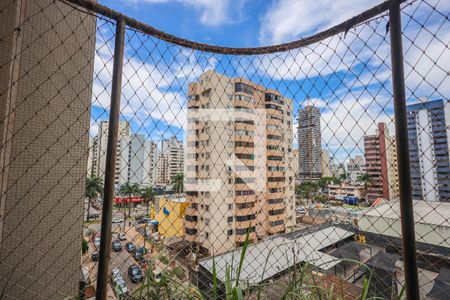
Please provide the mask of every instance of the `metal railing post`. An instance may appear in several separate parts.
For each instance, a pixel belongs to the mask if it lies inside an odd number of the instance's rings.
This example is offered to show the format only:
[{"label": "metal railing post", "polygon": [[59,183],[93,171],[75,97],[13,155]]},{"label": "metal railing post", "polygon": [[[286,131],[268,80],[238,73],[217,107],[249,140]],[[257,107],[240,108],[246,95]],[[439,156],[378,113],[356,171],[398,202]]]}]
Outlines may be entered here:
[{"label": "metal railing post", "polygon": [[402,247],[407,299],[419,299],[419,292],[418,275],[416,259],[416,248],[414,218],[411,187],[410,168],[408,137],[406,101],[405,96],[405,85],[403,59],[401,17],[400,3],[403,1],[392,0],[389,10],[391,53],[392,79],[393,89],[395,118],[396,140],[398,163],[399,191],[401,216],[402,240]]},{"label": "metal railing post", "polygon": [[120,109],[121,90],[124,47],[125,23],[123,18],[118,18],[116,24],[116,29],[114,55],[111,97],[110,115],[106,158],[105,175],[104,191],[102,215],[101,232],[101,236],[97,282],[96,300],[107,300],[109,263],[112,234],[112,214],[114,191],[116,157],[119,131]]}]

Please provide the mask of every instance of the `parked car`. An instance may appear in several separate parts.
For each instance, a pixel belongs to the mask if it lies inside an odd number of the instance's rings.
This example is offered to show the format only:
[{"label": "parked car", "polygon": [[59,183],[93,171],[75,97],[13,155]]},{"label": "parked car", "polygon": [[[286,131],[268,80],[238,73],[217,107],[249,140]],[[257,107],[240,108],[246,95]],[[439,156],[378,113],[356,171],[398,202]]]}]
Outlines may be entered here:
[{"label": "parked car", "polygon": [[123,223],[124,220],[121,218],[113,218],[112,221],[113,224]]},{"label": "parked car", "polygon": [[118,298],[121,299],[124,295],[128,295],[128,290],[125,282],[118,268],[114,268],[111,272],[111,283],[114,290]]},{"label": "parked car", "polygon": [[128,242],[125,246],[126,250],[130,253],[134,252],[136,250],[136,246],[131,242]]},{"label": "parked car", "polygon": [[89,219],[96,219],[100,217],[100,214],[98,213],[90,213],[89,215]]},{"label": "parked car", "polygon": [[142,271],[140,267],[136,265],[131,265],[128,269],[128,275],[132,282],[134,283],[138,283],[142,282],[143,278],[143,274]]},{"label": "parked car", "polygon": [[111,271],[111,279],[113,282],[116,278],[121,277],[120,271],[119,268],[115,267],[117,268],[113,268]]},{"label": "parked car", "polygon": [[127,240],[127,237],[125,233],[123,232],[122,232],[118,234],[118,238],[120,241],[124,241]]},{"label": "parked car", "polygon": [[143,247],[139,247],[141,248],[138,248],[134,251],[133,256],[135,259],[135,260],[139,261],[143,259],[144,254],[148,253],[147,252],[147,249]]},{"label": "parked car", "polygon": [[116,240],[112,242],[112,249],[116,252],[120,252],[122,250],[122,246],[119,240]]},{"label": "parked car", "polygon": [[298,213],[305,214],[306,213],[306,209],[303,207],[298,207],[294,210]]},{"label": "parked car", "polygon": [[133,253],[133,258],[138,261],[143,258],[143,252],[141,251],[138,250],[140,249],[136,249]]},{"label": "parked car", "polygon": [[92,261],[96,262],[97,260],[98,262],[99,257],[99,253],[96,251],[92,253],[91,256]]},{"label": "parked car", "polygon": [[125,282],[123,278],[121,277],[117,279],[115,283],[115,289],[114,289],[119,299],[125,295],[128,295],[128,290]]}]

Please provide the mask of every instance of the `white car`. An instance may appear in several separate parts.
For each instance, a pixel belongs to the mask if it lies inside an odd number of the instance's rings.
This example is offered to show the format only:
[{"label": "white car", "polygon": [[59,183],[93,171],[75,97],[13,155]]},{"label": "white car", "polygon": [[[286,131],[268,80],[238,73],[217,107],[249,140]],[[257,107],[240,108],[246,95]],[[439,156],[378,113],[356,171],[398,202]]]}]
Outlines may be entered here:
[{"label": "white car", "polygon": [[125,233],[123,232],[122,232],[118,234],[118,238],[120,241],[124,241],[127,240],[127,237]]},{"label": "white car", "polygon": [[306,213],[306,209],[303,207],[298,207],[295,209],[297,213],[304,213],[302,214]]},{"label": "white car", "polygon": [[128,290],[125,282],[123,278],[121,277],[116,280],[115,285],[119,293],[119,295],[126,295],[128,294]]},{"label": "white car", "polygon": [[98,248],[100,247],[100,237],[95,237],[94,240],[94,246]]},{"label": "white car", "polygon": [[112,221],[113,224],[123,223],[121,222],[125,221],[121,218],[113,218]]}]

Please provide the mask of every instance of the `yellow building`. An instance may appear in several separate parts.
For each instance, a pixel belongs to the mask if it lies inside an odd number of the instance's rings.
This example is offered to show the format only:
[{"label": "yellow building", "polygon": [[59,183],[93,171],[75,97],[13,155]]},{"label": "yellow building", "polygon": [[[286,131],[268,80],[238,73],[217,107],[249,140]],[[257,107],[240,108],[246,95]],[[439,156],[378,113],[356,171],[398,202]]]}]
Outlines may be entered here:
[{"label": "yellow building", "polygon": [[155,218],[158,222],[158,230],[159,234],[167,238],[170,237],[184,237],[184,223],[185,209],[189,204],[185,198],[174,198],[170,199],[162,198],[159,201],[159,209],[156,213]]}]

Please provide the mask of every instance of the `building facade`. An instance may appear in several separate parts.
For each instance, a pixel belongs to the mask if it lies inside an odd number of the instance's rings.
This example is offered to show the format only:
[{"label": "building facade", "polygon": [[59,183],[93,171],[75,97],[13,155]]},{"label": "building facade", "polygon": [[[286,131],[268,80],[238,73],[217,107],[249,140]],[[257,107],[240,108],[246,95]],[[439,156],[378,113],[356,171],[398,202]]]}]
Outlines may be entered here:
[{"label": "building facade", "polygon": [[347,164],[347,168],[348,180],[351,184],[358,184],[358,178],[361,174],[365,173],[365,162],[363,156],[357,154],[354,158],[350,158]]},{"label": "building facade", "polygon": [[322,172],[322,176],[325,177],[330,177],[332,176],[331,167],[331,163],[329,153],[327,150],[322,150],[321,156]]},{"label": "building facade", "polygon": [[322,163],[321,130],[320,121],[321,115],[319,109],[313,106],[307,106],[298,111],[298,133],[299,155],[299,176],[301,181],[317,179],[322,176]]},{"label": "building facade", "polygon": [[161,150],[157,156],[157,170],[158,174],[157,179],[157,184],[163,186],[167,185],[171,183],[171,179],[176,175],[180,173],[184,173],[184,148],[183,143],[174,136],[169,139],[163,140],[161,146]]},{"label": "building facade", "polygon": [[0,1],[0,192],[0,299],[64,299],[78,295],[80,273],[82,225],[88,152],[88,140],[94,59],[96,23],[95,17],[84,14],[61,2],[48,0],[32,1]]},{"label": "building facade", "polygon": [[292,103],[274,90],[269,90],[248,80],[237,78],[230,78],[212,71],[208,71],[200,76],[199,81],[191,84],[189,88],[186,182],[186,196],[190,204],[186,210],[185,239],[205,248],[212,254],[220,253],[242,245],[248,232],[251,241],[256,241],[268,235],[284,232],[295,224],[294,211],[294,174],[292,166],[289,162],[293,160],[292,147]]},{"label": "building facade", "polygon": [[[104,179],[105,175],[107,146],[109,127],[109,121],[100,121],[98,135],[94,138],[93,147],[92,163],[93,169],[93,174],[99,178]],[[128,155],[128,139],[130,135],[130,124],[126,121],[119,121],[119,132],[117,148],[116,170],[115,185],[117,187],[127,182],[128,172],[127,157],[121,154],[125,151]]]},{"label": "building facade", "polygon": [[433,101],[423,102],[407,106],[408,116],[408,131],[411,171],[412,190],[413,198],[418,200],[450,202],[450,160],[449,156],[450,136],[450,105],[448,101],[440,100]]},{"label": "building facade", "polygon": [[367,200],[374,200],[378,198],[382,198],[390,200],[398,198],[398,186],[397,163],[395,139],[390,135],[385,123],[378,123],[376,133],[372,135],[364,135],[365,161],[366,172],[371,178],[372,182],[368,187]]}]

